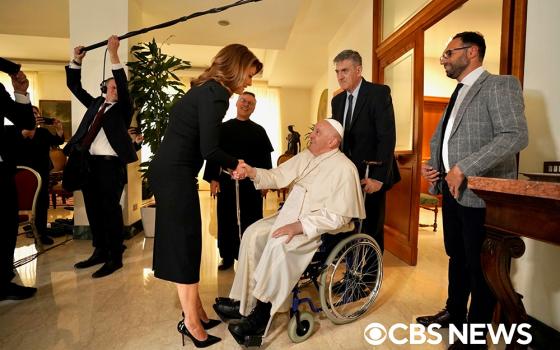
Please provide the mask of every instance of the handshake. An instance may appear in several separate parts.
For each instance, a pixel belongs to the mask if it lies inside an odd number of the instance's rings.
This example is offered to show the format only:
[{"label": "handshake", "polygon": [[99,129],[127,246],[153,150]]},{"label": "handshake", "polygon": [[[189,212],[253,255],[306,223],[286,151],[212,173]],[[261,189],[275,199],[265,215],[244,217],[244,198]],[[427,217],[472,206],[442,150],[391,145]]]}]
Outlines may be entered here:
[{"label": "handshake", "polygon": [[240,159],[237,166],[235,170],[229,172],[229,173],[233,179],[238,180],[242,180],[248,177],[252,179],[256,176],[256,169],[252,167],[246,163],[241,159]]}]

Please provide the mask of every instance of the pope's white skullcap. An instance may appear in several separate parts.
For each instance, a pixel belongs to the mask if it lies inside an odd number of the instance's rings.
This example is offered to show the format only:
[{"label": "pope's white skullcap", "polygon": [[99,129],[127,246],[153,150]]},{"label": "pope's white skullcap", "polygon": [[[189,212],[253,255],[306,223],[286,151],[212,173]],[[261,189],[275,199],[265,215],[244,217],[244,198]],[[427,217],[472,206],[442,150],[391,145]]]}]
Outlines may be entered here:
[{"label": "pope's white skullcap", "polygon": [[329,118],[324,120],[328,122],[328,123],[332,125],[332,126],[337,132],[340,136],[342,138],[343,138],[344,132],[343,126],[337,120],[330,118]]}]

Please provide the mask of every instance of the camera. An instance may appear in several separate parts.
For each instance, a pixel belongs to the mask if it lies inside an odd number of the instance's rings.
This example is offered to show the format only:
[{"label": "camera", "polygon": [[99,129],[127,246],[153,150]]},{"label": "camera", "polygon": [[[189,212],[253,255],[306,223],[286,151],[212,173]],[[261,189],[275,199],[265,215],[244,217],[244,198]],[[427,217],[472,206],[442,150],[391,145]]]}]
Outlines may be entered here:
[{"label": "camera", "polygon": [[45,125],[53,125],[55,120],[54,118],[47,117],[43,117],[43,122],[41,122]]}]

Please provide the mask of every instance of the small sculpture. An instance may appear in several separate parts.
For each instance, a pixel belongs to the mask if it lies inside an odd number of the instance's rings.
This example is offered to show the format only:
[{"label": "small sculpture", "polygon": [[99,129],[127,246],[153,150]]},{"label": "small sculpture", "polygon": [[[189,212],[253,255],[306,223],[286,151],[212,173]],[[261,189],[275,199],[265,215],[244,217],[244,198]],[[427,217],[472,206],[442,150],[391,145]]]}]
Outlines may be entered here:
[{"label": "small sculpture", "polygon": [[296,131],[293,129],[294,125],[289,125],[288,128],[289,132],[290,132],[287,137],[288,144],[286,154],[296,155],[300,150],[301,146],[300,141],[300,134]]}]

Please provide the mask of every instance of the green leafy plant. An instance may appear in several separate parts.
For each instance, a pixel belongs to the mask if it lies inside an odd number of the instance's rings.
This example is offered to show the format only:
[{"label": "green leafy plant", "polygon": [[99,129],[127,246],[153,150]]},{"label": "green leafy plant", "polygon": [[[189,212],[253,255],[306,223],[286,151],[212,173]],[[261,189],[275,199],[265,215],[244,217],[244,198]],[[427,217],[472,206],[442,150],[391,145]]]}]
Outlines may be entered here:
[{"label": "green leafy plant", "polygon": [[144,176],[153,156],[157,151],[161,143],[168,124],[170,111],[175,102],[184,95],[185,86],[174,72],[190,68],[190,62],[163,53],[153,38],[152,41],[132,46],[130,50],[131,54],[136,60],[127,63],[130,73],[129,86],[131,96],[133,100],[144,139],[144,143],[148,145],[152,154],[149,160],[140,164],[140,170]]}]

